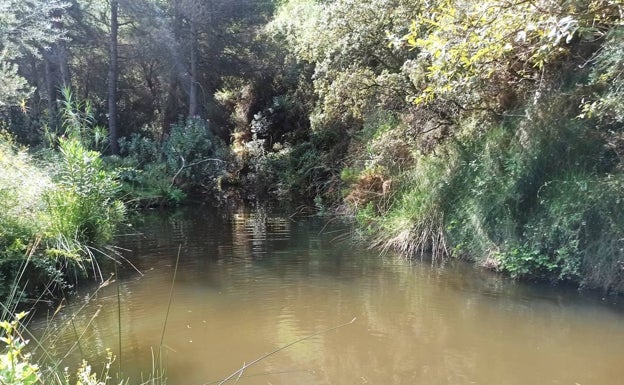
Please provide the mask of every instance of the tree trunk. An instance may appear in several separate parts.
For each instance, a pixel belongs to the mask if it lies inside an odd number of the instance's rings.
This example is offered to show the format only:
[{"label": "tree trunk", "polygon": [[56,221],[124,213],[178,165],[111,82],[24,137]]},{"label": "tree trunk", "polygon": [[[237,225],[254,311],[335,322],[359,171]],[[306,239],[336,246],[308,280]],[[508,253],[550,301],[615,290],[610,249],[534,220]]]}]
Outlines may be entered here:
[{"label": "tree trunk", "polygon": [[178,0],[171,0],[172,14],[171,16],[174,44],[171,48],[171,63],[169,71],[169,77],[167,89],[167,94],[164,107],[162,133],[161,139],[164,139],[169,133],[171,125],[175,123],[178,118],[180,101],[180,77],[182,73],[182,66],[179,59],[181,55],[179,47],[181,24],[181,18]]},{"label": "tree trunk", "polygon": [[118,67],[118,0],[110,0],[111,11],[110,28],[109,72],[108,75],[108,115],[109,127],[110,149],[112,154],[119,154],[119,135],[117,119],[117,97]]},{"label": "tree trunk", "polygon": [[[60,87],[65,88],[71,88],[71,77],[68,60],[68,52],[66,42],[64,39],[59,39],[53,46],[53,52],[60,74]],[[55,9],[52,13],[54,29],[59,33],[63,33],[64,27],[62,20],[63,10]],[[56,90],[60,93],[60,90]]]},{"label": "tree trunk", "polygon": [[60,76],[62,85],[62,87],[67,88],[71,88],[71,75],[69,67],[67,49],[65,41],[59,41],[57,44],[57,52],[58,64],[60,72]]},{"label": "tree trunk", "polygon": [[47,52],[44,55],[44,73],[45,77],[46,93],[48,116],[48,124],[50,129],[54,131],[57,129],[57,96],[56,83],[54,77],[52,62],[51,53]]},{"label": "tree trunk", "polygon": [[189,102],[189,117],[196,117],[198,114],[198,94],[197,96],[198,82],[197,74],[198,60],[198,40],[196,23],[194,15],[191,15],[190,26],[191,30],[190,43],[190,79]]}]

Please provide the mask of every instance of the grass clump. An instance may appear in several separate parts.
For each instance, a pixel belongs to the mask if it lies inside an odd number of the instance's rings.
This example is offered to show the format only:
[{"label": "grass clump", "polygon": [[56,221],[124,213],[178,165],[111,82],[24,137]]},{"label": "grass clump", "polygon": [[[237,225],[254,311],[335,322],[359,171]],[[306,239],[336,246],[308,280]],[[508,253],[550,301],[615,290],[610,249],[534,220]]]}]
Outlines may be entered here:
[{"label": "grass clump", "polygon": [[447,247],[444,229],[444,213],[441,209],[441,186],[442,180],[438,176],[444,175],[446,166],[433,157],[422,157],[417,160],[418,164],[403,176],[399,186],[394,193],[394,199],[385,212],[379,212],[380,217],[378,223],[382,230],[373,242],[385,249],[394,249],[406,254],[423,256],[427,252],[431,252],[434,258],[440,257],[446,253]]},{"label": "grass clump", "polygon": [[116,227],[125,218],[125,207],[119,198],[120,188],[118,171],[109,169],[99,152],[88,146],[102,142],[84,140],[92,130],[88,125],[88,117],[79,118],[89,112],[80,105],[67,102],[65,109],[72,109],[72,113],[65,111],[66,122],[61,135],[49,135],[55,147],[34,156],[21,147],[6,133],[0,133],[0,256],[0,298],[12,301],[26,300],[14,297],[30,294],[52,293],[54,288],[67,287],[69,278],[90,274],[86,266],[91,266],[95,275],[100,274],[95,255],[113,237]]}]

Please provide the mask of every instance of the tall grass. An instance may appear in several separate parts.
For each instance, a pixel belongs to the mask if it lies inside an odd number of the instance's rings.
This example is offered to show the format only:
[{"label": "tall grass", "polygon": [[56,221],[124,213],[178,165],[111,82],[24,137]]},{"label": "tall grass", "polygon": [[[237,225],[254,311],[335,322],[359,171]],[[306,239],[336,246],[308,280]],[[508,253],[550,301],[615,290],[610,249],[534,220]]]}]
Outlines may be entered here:
[{"label": "tall grass", "polygon": [[415,167],[407,174],[403,176],[404,179],[398,189],[395,200],[388,210],[379,217],[378,224],[383,230],[375,237],[374,242],[384,249],[394,249],[411,256],[416,255],[422,256],[426,253],[431,253],[434,259],[443,257],[447,252],[447,243],[444,228],[444,211],[442,210],[441,189],[443,180],[438,178],[446,173],[446,165],[434,158],[421,157]]},{"label": "tall grass", "polygon": [[125,206],[117,197],[121,188],[116,171],[107,171],[99,153],[87,149],[76,138],[69,138],[59,140],[60,160],[54,164],[52,172],[56,183],[54,187],[48,190],[44,196],[49,220],[47,231],[50,249],[62,254],[72,257],[78,257],[84,253],[84,246],[89,244],[100,245],[110,241],[117,225],[122,221],[125,215]]},{"label": "tall grass", "polygon": [[433,257],[452,256],[471,259],[482,265],[505,271],[514,277],[572,281],[588,287],[619,291],[624,290],[624,211],[622,195],[624,179],[622,167],[602,132],[585,121],[558,116],[567,110],[560,105],[565,99],[556,97],[545,105],[529,108],[525,118],[508,118],[496,123],[475,123],[463,122],[453,138],[438,146],[435,153],[416,154],[412,165],[400,173],[385,176],[396,181],[390,205],[360,208],[358,215],[374,234],[374,244],[401,251],[411,256],[433,253]]},{"label": "tall grass", "polygon": [[[67,277],[92,273],[102,278],[96,256],[107,254],[101,248],[111,240],[117,226],[125,217],[125,206],[118,198],[120,190],[118,171],[108,169],[99,152],[88,148],[90,143],[100,143],[84,139],[96,129],[88,126],[75,126],[90,121],[87,117],[88,110],[78,110],[82,106],[72,104],[70,98],[65,107],[65,115],[74,117],[67,118],[63,136],[56,139],[55,149],[34,155],[17,144],[8,133],[0,133],[0,298],[5,299],[12,293],[14,284],[23,286],[17,292],[38,296],[42,292],[65,287]],[[15,280],[25,259],[28,255],[28,269],[23,280]]]},{"label": "tall grass", "polygon": [[27,150],[16,144],[8,133],[0,131],[0,298],[5,299],[9,297],[13,298],[23,291],[16,287],[18,277],[24,272],[23,266],[26,260],[30,261],[28,272],[29,287],[46,286],[46,277],[57,280],[59,272],[54,262],[47,258],[42,258],[41,247],[47,226],[46,207],[44,197],[47,191],[54,187],[54,183],[48,172],[37,164]]}]

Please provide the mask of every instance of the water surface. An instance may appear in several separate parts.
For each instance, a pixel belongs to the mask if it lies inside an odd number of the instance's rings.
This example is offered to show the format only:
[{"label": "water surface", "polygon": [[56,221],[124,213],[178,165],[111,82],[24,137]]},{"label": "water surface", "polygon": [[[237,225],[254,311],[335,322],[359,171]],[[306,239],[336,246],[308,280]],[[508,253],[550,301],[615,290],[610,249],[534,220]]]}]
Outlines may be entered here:
[{"label": "water surface", "polygon": [[[433,268],[429,263],[412,263],[391,255],[383,256],[349,242],[349,229],[343,225],[318,218],[294,218],[261,210],[222,211],[199,207],[172,214],[148,214],[135,224],[136,233],[119,237],[119,246],[129,250],[123,254],[142,274],[126,267],[119,273],[120,279],[96,291],[91,287],[69,302],[53,319],[47,329],[55,331],[46,343],[60,352],[73,351],[69,360],[84,358],[96,363],[111,349],[121,363],[124,376],[148,375],[153,366],[165,367],[169,385],[211,384],[268,352],[318,332],[357,319],[353,324],[306,339],[274,354],[245,370],[238,384],[511,384],[622,384],[624,380],[624,312],[594,295],[582,295],[575,291],[519,283],[458,263]],[[178,250],[179,265],[170,303],[169,299]],[[153,364],[163,340],[162,364]]]}]

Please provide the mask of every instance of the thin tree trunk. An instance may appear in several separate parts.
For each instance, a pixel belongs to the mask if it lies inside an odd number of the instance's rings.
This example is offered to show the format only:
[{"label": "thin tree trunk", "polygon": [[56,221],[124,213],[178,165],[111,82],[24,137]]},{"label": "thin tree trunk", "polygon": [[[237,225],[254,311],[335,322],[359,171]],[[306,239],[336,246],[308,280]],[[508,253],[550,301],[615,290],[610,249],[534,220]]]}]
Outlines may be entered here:
[{"label": "thin tree trunk", "polygon": [[174,41],[174,45],[171,49],[171,66],[169,72],[169,79],[167,89],[167,94],[164,107],[162,132],[161,139],[163,139],[168,135],[171,125],[178,119],[180,97],[179,93],[179,80],[182,68],[179,62],[179,58],[180,52],[179,47],[181,23],[181,19],[178,1],[172,0],[172,26]]},{"label": "thin tree trunk", "polygon": [[71,75],[69,67],[67,49],[65,41],[60,40],[57,44],[57,52],[58,64],[60,72],[61,78],[62,87],[67,88],[71,88]]},{"label": "thin tree trunk", "polygon": [[110,148],[112,154],[119,154],[119,146],[118,142],[119,136],[117,118],[117,97],[118,67],[118,0],[110,0],[111,9],[110,30],[109,70],[108,77],[108,115],[109,126]]},{"label": "thin tree trunk", "polygon": [[52,66],[51,54],[47,52],[44,56],[44,69],[46,89],[46,94],[48,114],[48,125],[51,130],[56,130],[57,126],[57,93]]},{"label": "thin tree trunk", "polygon": [[198,101],[197,88],[198,80],[197,76],[198,58],[198,46],[197,48],[198,40],[196,22],[192,14],[190,24],[191,29],[190,54],[190,80],[189,103],[189,117],[194,117],[198,115]]},{"label": "thin tree trunk", "polygon": [[[68,60],[68,51],[65,39],[61,39],[53,45],[53,51],[60,74],[60,87],[65,88],[71,88],[71,77]],[[55,29],[58,33],[64,33],[64,26],[62,19],[63,10],[57,9],[52,12],[54,30]],[[60,90],[58,90],[60,94]]]}]

